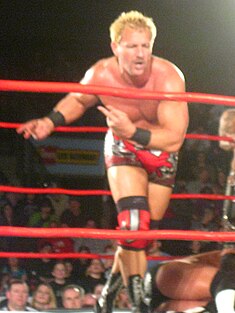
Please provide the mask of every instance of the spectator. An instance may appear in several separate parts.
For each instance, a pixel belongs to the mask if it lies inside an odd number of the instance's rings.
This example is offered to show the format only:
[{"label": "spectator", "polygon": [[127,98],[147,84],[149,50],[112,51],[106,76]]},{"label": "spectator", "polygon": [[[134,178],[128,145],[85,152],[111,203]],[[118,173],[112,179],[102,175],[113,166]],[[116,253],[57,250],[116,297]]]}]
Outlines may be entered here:
[{"label": "spectator", "polygon": [[110,272],[113,265],[114,260],[114,256],[116,249],[114,242],[113,243],[113,244],[111,243],[107,245],[106,246],[103,251],[104,253],[110,256],[110,258],[103,258],[102,260],[105,270],[105,277],[107,278]]},{"label": "spectator", "polygon": [[20,217],[21,223],[22,226],[26,226],[28,224],[29,220],[30,217],[35,213],[39,211],[39,201],[40,197],[38,194],[28,193],[30,194],[25,194],[25,196],[23,200],[18,203],[16,207],[16,211]]},{"label": "spectator", "polygon": [[[34,260],[34,261],[31,260],[29,266],[28,264],[29,279],[34,281],[33,283],[35,284],[35,280],[36,278],[36,283],[42,282],[46,283],[50,283],[53,279],[52,274],[51,275],[55,262],[53,259],[45,258],[44,256],[43,258],[39,258]],[[39,253],[52,253],[52,246],[50,243],[46,242],[39,248]]]},{"label": "spectator", "polygon": [[39,212],[35,212],[30,218],[28,224],[29,227],[49,227],[50,223],[54,220],[56,220],[56,218],[54,214],[54,210],[52,205],[49,199],[44,199],[40,204],[40,210]]},{"label": "spectator", "polygon": [[31,303],[32,307],[36,309],[41,311],[51,309],[56,309],[57,307],[56,298],[54,292],[52,288],[49,284],[45,283],[40,283],[37,287],[33,294],[32,300]]},{"label": "spectator", "polygon": [[[198,215],[197,219],[193,220],[192,221],[191,228],[192,230],[209,231],[219,231],[220,229],[220,224],[217,222],[215,212],[213,207],[208,207],[203,210],[202,214]],[[204,252],[218,249],[219,248],[218,243],[214,242],[201,242],[201,248],[200,252]]]},{"label": "spectator", "polygon": [[[50,199],[50,200],[55,210],[55,214],[58,218],[59,219],[64,211],[69,207],[69,197],[66,195],[62,194],[58,194],[54,193],[55,194],[50,194],[46,196]],[[59,188],[58,183],[54,182],[52,182],[49,187],[52,188]]]},{"label": "spectator", "polygon": [[6,274],[8,275],[10,280],[13,279],[19,279],[23,281],[26,281],[27,279],[27,274],[26,270],[22,266],[19,259],[14,257],[11,257],[7,259],[7,264],[3,267],[1,272],[2,274]]},{"label": "spectator", "polygon": [[126,288],[124,287],[123,286],[117,296],[116,300],[115,301],[115,307],[118,309],[126,309],[130,310],[131,309],[131,305],[129,299],[128,293]]},{"label": "spectator", "polygon": [[212,187],[212,178],[208,169],[204,168],[197,171],[197,177],[188,183],[187,188],[190,194],[191,193],[200,193],[201,190],[205,187]]},{"label": "spectator", "polygon": [[[14,209],[12,205],[9,201],[4,201],[4,202],[2,205],[0,217],[0,226],[19,226],[19,221],[17,216],[14,211]],[[0,246],[1,250],[6,251],[15,251],[15,247],[16,247],[19,240],[17,239],[19,238],[11,237],[1,237],[0,244]]]},{"label": "spectator", "polygon": [[197,240],[192,240],[194,241],[189,242],[189,254],[192,255],[201,253],[202,249],[202,242]]},{"label": "spectator", "polygon": [[208,207],[204,209],[201,214],[197,215],[197,216],[196,220],[192,220],[191,227],[192,230],[211,231],[218,231],[220,227],[220,226],[217,221],[216,218],[215,212],[213,207]]},{"label": "spectator", "polygon": [[[74,270],[75,278],[79,281],[85,278],[85,274],[89,265],[90,265],[91,261],[90,259],[86,258],[79,258],[75,260],[74,265]],[[91,253],[89,248],[86,246],[80,246],[78,252],[82,254],[89,254]]]},{"label": "spectator", "polygon": [[71,196],[69,199],[69,206],[62,214],[60,220],[61,224],[67,225],[67,227],[77,227],[75,228],[83,227],[84,225],[84,215],[81,210],[81,203],[78,197]]},{"label": "spectator", "polygon": [[63,308],[68,309],[78,309],[82,308],[83,305],[84,291],[82,287],[78,285],[74,284],[69,284],[64,287],[61,293],[62,301]]},{"label": "spectator", "polygon": [[105,269],[104,268],[102,261],[99,259],[92,259],[90,264],[87,269],[85,276],[85,278],[78,283],[84,288],[86,294],[87,293],[92,293],[93,295],[95,287],[99,284],[103,284],[104,285],[106,281],[104,274]]},{"label": "spectator", "polygon": [[10,280],[9,274],[2,274],[1,272],[0,276],[1,274],[0,283],[0,296],[1,300],[3,298],[5,298],[6,292],[8,289],[9,284]]},{"label": "spectator", "polygon": [[[155,257],[160,256],[158,257],[165,256],[170,256],[169,254],[163,251],[162,252],[161,246],[162,248],[162,242],[159,240],[152,240],[149,244],[147,248],[147,255],[151,257]],[[160,260],[153,260],[149,259],[148,262],[147,268],[148,270],[157,264],[163,262]]]},{"label": "spectator", "polygon": [[[67,253],[74,252],[74,243],[72,239],[71,238],[61,237],[57,237],[53,238],[43,238],[38,240],[38,246],[40,246],[47,242],[51,244],[52,245],[52,249],[54,253]],[[49,225],[48,227],[54,228],[58,228],[62,227],[59,223],[59,221],[52,220]]]},{"label": "spectator", "polygon": [[67,260],[64,260],[64,262],[66,270],[66,277],[67,283],[73,284],[74,283],[77,281],[74,274],[74,264],[73,260],[69,259],[65,259]]},{"label": "spectator", "polygon": [[[78,251],[80,247],[86,245],[89,249],[91,253],[100,253],[100,251],[103,251],[105,247],[109,244],[111,244],[111,241],[107,239],[103,239],[85,238],[75,238],[74,241],[74,251]],[[98,228],[98,226],[95,220],[91,218],[89,218],[84,225],[84,228],[92,229],[93,228]]]},{"label": "spectator", "polygon": [[0,308],[3,311],[36,311],[36,310],[29,306],[28,307],[29,293],[29,287],[26,282],[25,282],[21,280],[12,280],[9,285],[9,287],[6,293],[6,301],[4,301],[4,303]]},{"label": "spectator", "polygon": [[52,272],[53,279],[50,283],[51,287],[52,287],[56,297],[58,308],[61,308],[62,306],[62,299],[61,297],[62,289],[68,284],[66,278],[66,269],[65,265],[63,261],[57,261],[54,266]]},{"label": "spectator", "polygon": [[97,300],[101,295],[102,290],[104,287],[104,285],[103,284],[99,284],[95,286],[94,291],[93,293],[85,293],[83,303],[83,307],[90,308],[95,306]]}]

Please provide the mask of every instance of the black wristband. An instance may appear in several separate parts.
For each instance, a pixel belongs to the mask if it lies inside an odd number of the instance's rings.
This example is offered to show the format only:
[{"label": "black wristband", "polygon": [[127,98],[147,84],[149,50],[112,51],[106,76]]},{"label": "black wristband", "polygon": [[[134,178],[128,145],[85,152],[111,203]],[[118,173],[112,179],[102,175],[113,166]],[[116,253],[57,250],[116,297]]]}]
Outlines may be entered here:
[{"label": "black wristband", "polygon": [[46,117],[50,119],[53,123],[55,127],[62,126],[64,126],[66,123],[64,116],[61,112],[57,111],[54,111],[54,110],[50,112]]},{"label": "black wristband", "polygon": [[147,146],[149,144],[151,136],[151,132],[148,130],[140,128],[136,128],[136,130],[132,137],[130,138],[129,139],[134,141],[139,144],[143,146]]}]

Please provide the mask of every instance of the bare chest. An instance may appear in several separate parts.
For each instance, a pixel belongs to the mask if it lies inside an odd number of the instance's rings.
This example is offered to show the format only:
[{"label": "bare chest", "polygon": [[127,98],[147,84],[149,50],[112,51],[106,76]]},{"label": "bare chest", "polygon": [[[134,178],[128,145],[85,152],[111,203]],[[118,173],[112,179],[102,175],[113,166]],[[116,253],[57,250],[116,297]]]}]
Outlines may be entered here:
[{"label": "bare chest", "polygon": [[126,113],[133,122],[137,122],[143,120],[150,123],[155,123],[157,119],[157,114],[158,102],[156,101],[150,101],[135,99],[130,99],[114,97],[110,97],[102,96],[100,99],[104,106],[110,105],[119,110]]}]

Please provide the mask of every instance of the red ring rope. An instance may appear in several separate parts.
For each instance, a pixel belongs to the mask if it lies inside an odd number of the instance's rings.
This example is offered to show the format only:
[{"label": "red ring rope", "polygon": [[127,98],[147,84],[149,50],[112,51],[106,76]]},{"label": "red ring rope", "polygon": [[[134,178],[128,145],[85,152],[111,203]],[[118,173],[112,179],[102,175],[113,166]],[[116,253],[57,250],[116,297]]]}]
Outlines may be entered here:
[{"label": "red ring rope", "polygon": [[59,228],[59,233],[57,228],[32,228],[22,227],[0,226],[0,236],[26,237],[41,238],[52,238],[71,237],[75,238],[114,239],[139,239],[141,232],[141,237],[148,240],[154,239],[163,240],[185,240],[189,241],[194,240],[206,241],[229,242],[235,241],[235,234],[232,232],[213,232],[181,230],[161,230],[137,231],[120,230],[102,229],[74,228],[75,229],[67,228]]},{"label": "red ring rope", "polygon": [[[106,132],[108,128],[106,127],[101,127],[81,126],[78,127],[74,126],[71,127],[69,126],[64,126],[62,127],[57,127],[55,130],[59,132],[88,132],[92,133],[97,132]],[[232,142],[234,141],[233,139],[228,137],[222,136],[218,136],[202,134],[187,134],[186,137],[188,139],[208,140],[215,141],[220,141],[220,140]],[[0,122],[0,128],[8,128],[13,129],[17,128],[22,124],[18,123]]]},{"label": "red ring rope", "polygon": [[87,94],[93,94],[110,96],[135,99],[154,100],[186,101],[189,102],[198,102],[219,105],[235,105],[235,97],[231,96],[225,96],[213,94],[193,93],[179,93],[175,92],[169,93],[161,92],[157,92],[138,90],[137,94],[136,89],[126,88],[125,89],[121,88],[105,87],[90,85],[84,85],[77,83],[48,82],[30,81],[4,80],[0,80],[0,91],[38,92],[50,93],[52,92],[56,93],[79,92]]}]

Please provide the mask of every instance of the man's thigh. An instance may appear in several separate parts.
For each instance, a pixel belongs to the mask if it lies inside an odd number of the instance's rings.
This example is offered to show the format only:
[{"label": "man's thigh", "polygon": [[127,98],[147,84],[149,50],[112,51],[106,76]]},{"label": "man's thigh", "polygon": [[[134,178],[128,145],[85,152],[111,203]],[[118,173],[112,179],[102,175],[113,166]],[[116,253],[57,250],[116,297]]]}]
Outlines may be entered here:
[{"label": "man's thigh", "polygon": [[147,196],[148,200],[152,219],[161,219],[165,212],[168,206],[172,191],[172,188],[148,182],[147,174],[145,170],[141,168],[132,166],[114,166],[109,168],[107,172],[110,187],[115,203],[121,198],[131,196]]},{"label": "man's thigh", "polygon": [[146,173],[144,169],[138,167],[132,166],[125,166],[121,165],[117,166],[110,167],[107,171],[110,188],[115,202],[116,202],[121,198],[131,196],[148,196],[148,178]]},{"label": "man's thigh", "polygon": [[150,210],[151,215],[151,219],[157,220],[161,220],[163,217],[167,208],[168,208],[169,203],[172,192],[172,188],[170,187],[152,183],[150,182],[148,185],[148,199]]}]

